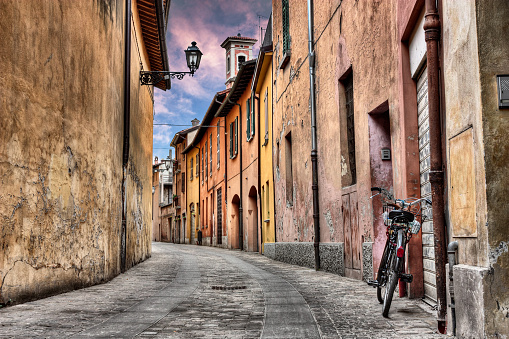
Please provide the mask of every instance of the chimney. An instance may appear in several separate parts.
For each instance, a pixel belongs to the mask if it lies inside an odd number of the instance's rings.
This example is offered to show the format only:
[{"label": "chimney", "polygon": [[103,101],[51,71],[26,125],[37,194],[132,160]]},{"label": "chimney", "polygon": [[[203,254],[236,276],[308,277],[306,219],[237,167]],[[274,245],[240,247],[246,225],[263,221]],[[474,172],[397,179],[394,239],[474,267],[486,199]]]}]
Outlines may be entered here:
[{"label": "chimney", "polygon": [[172,149],[169,149],[169,154],[168,159],[172,160]]},{"label": "chimney", "polygon": [[192,122],[192,125],[193,127],[199,125],[200,121],[199,120],[195,118],[196,119],[194,119],[190,122]]}]

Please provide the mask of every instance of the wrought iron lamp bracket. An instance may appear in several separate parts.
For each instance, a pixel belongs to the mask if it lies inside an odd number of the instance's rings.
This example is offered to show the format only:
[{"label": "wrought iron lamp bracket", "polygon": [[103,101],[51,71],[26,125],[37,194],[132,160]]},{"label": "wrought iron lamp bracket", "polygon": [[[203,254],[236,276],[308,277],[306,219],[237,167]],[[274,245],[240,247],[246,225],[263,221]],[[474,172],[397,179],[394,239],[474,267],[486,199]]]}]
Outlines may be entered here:
[{"label": "wrought iron lamp bracket", "polygon": [[155,85],[161,81],[169,79],[175,79],[182,80],[186,74],[194,76],[194,72],[180,72],[158,71],[140,71],[140,79],[141,85]]}]

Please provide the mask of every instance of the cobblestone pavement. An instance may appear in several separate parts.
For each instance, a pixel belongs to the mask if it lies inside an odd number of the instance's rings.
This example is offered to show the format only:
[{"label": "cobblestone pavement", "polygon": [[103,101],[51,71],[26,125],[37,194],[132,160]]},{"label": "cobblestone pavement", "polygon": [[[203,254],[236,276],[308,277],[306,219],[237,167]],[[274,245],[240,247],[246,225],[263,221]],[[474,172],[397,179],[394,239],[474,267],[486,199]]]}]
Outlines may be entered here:
[{"label": "cobblestone pavement", "polygon": [[105,284],[91,287],[28,303],[0,309],[0,338],[254,338],[448,338],[435,331],[435,316],[428,306],[419,301],[395,297],[388,320],[381,316],[381,306],[376,299],[376,290],[359,281],[278,262],[257,254],[200,246],[153,243],[153,253],[151,258]]}]

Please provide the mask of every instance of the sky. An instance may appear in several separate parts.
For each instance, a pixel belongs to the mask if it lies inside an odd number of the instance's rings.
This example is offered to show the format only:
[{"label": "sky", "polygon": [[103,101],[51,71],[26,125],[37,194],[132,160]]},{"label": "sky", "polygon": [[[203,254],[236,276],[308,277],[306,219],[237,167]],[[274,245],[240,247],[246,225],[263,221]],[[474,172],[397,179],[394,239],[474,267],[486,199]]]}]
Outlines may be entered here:
[{"label": "sky", "polygon": [[253,49],[254,58],[257,56],[260,44],[260,26],[265,30],[271,10],[271,0],[188,0],[171,0],[166,39],[170,71],[189,71],[186,63],[184,50],[195,40],[203,54],[199,68],[193,77],[186,75],[183,80],[172,79],[172,87],[168,92],[155,88],[154,101],[154,124],[161,123],[187,126],[154,126],[153,139],[153,156],[163,160],[168,156],[171,141],[176,132],[190,127],[191,121],[195,118],[201,121],[217,91],[225,90],[225,74],[226,64],[225,50],[219,46],[228,36],[236,36],[239,32],[243,36],[259,39]]}]

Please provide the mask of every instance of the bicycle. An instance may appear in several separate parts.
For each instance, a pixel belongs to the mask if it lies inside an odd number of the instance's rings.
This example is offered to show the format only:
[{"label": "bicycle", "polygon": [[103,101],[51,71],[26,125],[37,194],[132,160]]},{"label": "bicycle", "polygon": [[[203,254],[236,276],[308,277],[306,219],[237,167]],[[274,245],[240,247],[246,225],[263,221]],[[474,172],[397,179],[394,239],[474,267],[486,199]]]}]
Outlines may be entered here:
[{"label": "bicycle", "polygon": [[[388,190],[378,187],[372,187],[371,191],[379,191],[369,198],[371,199],[378,195],[382,195],[383,209],[383,217],[384,223],[387,227],[387,238],[383,253],[378,270],[376,280],[368,281],[369,285],[377,288],[377,298],[379,303],[383,304],[382,313],[383,317],[388,317],[389,312],[394,292],[399,280],[409,283],[413,282],[413,275],[404,273],[405,267],[405,258],[406,246],[413,234],[417,234],[421,227],[421,223],[414,218],[421,216],[422,207],[421,201],[431,205],[431,201],[426,198],[420,198],[394,199],[393,195]],[[425,221],[425,216],[422,216],[422,220]]]}]

